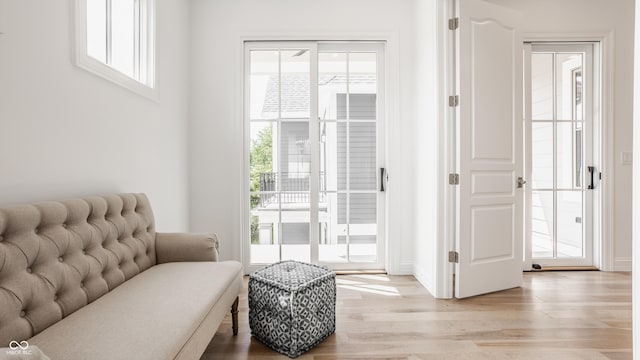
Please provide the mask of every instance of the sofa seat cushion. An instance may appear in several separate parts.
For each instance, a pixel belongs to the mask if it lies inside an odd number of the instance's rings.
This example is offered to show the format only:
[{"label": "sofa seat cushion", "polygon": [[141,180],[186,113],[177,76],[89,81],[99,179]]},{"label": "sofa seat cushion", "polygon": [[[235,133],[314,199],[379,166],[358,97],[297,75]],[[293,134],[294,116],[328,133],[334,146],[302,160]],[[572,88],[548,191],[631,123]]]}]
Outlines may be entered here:
[{"label": "sofa seat cushion", "polygon": [[154,266],[125,282],[117,288],[30,339],[29,343],[38,346],[50,359],[82,360],[86,359],[101,360],[133,359],[144,360],[174,359],[211,310],[227,291],[238,291],[242,276],[241,264],[234,261],[223,262],[194,262],[168,263]]}]

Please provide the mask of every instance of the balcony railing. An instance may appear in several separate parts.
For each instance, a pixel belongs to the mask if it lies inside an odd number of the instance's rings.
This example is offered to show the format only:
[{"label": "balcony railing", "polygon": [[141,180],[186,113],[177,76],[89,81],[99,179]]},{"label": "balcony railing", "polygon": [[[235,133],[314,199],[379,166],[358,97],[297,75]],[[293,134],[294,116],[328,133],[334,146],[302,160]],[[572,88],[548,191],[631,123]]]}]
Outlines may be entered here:
[{"label": "balcony railing", "polygon": [[[286,172],[276,173],[272,172],[270,173],[260,173],[260,206],[265,207],[271,204],[277,204],[279,198],[281,204],[306,204],[310,203],[309,192],[310,185],[309,180],[310,173],[306,172]],[[324,197],[322,193],[325,189],[324,172],[320,172],[320,177],[319,190],[322,203]]]}]

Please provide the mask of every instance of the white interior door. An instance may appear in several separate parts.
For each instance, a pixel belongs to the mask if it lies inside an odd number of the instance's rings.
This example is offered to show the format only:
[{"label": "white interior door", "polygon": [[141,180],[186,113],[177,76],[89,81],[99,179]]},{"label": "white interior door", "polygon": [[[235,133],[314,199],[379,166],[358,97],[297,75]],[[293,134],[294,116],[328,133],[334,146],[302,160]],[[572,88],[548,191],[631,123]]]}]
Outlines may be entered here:
[{"label": "white interior door", "polygon": [[521,16],[518,12],[479,0],[460,0],[458,4],[459,24],[457,48],[457,76],[460,98],[458,110],[458,163],[460,176],[458,198],[458,233],[456,244],[460,258],[456,266],[455,297],[462,298],[520,286],[522,281],[523,247],[522,213],[523,205],[523,189],[518,186],[518,178],[523,175],[522,132],[523,117],[522,104],[523,55],[521,34],[518,28]]}]

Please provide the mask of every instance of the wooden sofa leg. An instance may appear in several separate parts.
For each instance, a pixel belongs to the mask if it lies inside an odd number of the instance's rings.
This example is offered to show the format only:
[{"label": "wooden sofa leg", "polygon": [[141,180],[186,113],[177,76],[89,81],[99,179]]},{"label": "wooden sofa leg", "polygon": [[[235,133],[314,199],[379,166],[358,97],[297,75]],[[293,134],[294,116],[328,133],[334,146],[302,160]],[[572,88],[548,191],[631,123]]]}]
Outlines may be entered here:
[{"label": "wooden sofa leg", "polygon": [[238,304],[239,300],[238,297],[237,297],[232,305],[231,309],[232,319],[232,324],[233,334],[234,336],[238,334]]}]

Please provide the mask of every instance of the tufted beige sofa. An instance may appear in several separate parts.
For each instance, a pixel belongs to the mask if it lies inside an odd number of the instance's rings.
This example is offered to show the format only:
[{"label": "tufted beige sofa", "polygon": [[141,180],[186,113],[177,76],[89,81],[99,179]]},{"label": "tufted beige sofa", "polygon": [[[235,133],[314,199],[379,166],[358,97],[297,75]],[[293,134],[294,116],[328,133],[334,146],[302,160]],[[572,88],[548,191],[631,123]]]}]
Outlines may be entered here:
[{"label": "tufted beige sofa", "polygon": [[156,233],[152,209],[145,194],[120,194],[52,202],[45,202],[0,208],[0,347],[7,347],[10,342],[26,340],[53,360],[184,359],[199,359],[229,309],[233,307],[234,333],[237,332],[237,298],[242,285],[242,266],[236,261],[218,262],[218,239],[213,235]]}]

